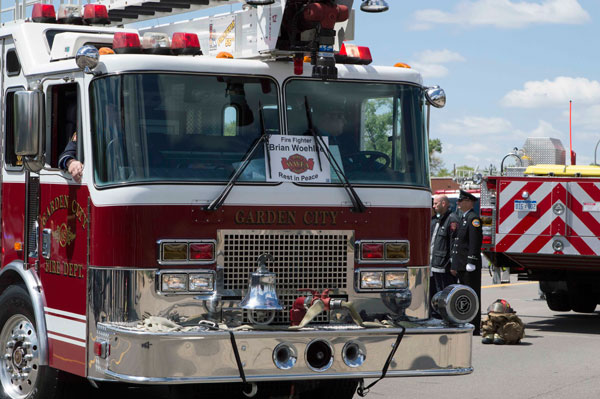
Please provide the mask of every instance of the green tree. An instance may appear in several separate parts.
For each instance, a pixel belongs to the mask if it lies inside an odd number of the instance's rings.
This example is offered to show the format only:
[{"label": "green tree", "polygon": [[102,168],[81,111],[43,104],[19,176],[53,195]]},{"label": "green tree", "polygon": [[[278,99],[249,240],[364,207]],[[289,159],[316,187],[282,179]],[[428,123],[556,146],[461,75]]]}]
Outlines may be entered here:
[{"label": "green tree", "polygon": [[387,98],[383,99],[372,99],[366,102],[365,107],[365,128],[366,136],[365,149],[371,151],[378,151],[387,154],[391,154],[392,143],[387,139],[392,135],[393,115],[392,108],[393,104],[391,99]]},{"label": "green tree", "polygon": [[440,177],[445,175],[440,174],[441,171],[444,170],[444,164],[440,156],[443,147],[440,139],[436,138],[437,139],[429,139],[429,153],[430,171],[431,175]]}]

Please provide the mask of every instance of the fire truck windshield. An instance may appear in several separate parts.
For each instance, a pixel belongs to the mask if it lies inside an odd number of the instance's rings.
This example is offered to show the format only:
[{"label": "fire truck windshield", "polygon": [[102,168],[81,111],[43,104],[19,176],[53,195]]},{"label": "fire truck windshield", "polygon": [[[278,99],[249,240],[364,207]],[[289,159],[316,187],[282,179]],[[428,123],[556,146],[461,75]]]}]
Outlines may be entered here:
[{"label": "fire truck windshield", "polygon": [[[278,88],[275,82],[269,78],[146,73],[107,76],[93,81],[91,87],[91,123],[94,157],[94,178],[97,186],[107,186],[116,184],[173,181],[228,181],[247,151],[262,133],[261,112],[264,120],[264,131],[268,134],[279,134]],[[240,177],[238,181],[265,181],[263,152],[256,153],[256,164],[263,164],[259,172],[250,168]]]},{"label": "fire truck windshield", "polygon": [[[280,134],[279,88],[274,80],[265,77],[239,76],[219,76],[165,73],[129,73],[102,77],[94,80],[90,88],[91,118],[95,184],[100,187],[127,184],[186,181],[195,182],[228,182],[238,168],[245,154],[262,134],[275,135]],[[427,150],[423,106],[422,88],[407,84],[308,80],[291,79],[284,87],[286,99],[287,135],[312,135],[308,127],[310,122],[318,135],[327,136],[331,153],[351,185],[407,185],[428,187]],[[256,151],[236,181],[245,182],[266,182],[265,151]],[[331,182],[341,183],[339,176],[332,171]],[[312,109],[307,114],[305,103]]]},{"label": "fire truck windshield", "polygon": [[[334,155],[339,161],[344,174],[353,185],[370,184],[388,184],[428,186],[428,166],[422,90],[418,87],[405,84],[335,81],[297,80],[289,81],[285,87],[286,110],[288,135],[306,135],[311,121],[314,129],[321,135],[328,137],[329,147]],[[311,120],[307,117],[305,104],[309,104]]]}]

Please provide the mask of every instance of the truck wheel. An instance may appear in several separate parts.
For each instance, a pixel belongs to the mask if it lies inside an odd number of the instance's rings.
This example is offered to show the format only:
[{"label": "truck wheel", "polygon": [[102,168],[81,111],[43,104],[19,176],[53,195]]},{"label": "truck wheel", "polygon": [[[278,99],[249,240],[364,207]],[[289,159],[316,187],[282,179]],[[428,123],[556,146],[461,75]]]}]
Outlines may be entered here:
[{"label": "truck wheel", "polygon": [[588,295],[580,293],[570,294],[570,303],[571,307],[574,312],[583,313],[594,313],[597,305],[597,301],[595,297],[588,294]]},{"label": "truck wheel", "polygon": [[564,311],[570,311],[571,309],[567,293],[561,292],[553,292],[551,293],[545,293],[546,299],[547,304],[550,310],[563,312]]},{"label": "truck wheel", "polygon": [[54,398],[57,392],[57,371],[47,366],[40,366],[39,344],[40,338],[37,332],[32,304],[26,289],[22,286],[16,285],[7,288],[0,296],[0,381],[2,389],[0,397],[12,399]]}]

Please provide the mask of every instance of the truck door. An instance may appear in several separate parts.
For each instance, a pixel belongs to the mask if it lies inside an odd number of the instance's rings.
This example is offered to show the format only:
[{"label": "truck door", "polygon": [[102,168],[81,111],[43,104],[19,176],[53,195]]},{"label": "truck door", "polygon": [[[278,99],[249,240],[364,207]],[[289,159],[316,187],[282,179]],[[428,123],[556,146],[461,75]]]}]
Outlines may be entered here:
[{"label": "truck door", "polygon": [[24,241],[23,232],[24,225],[25,185],[25,176],[22,159],[15,154],[14,147],[13,101],[15,92],[24,89],[26,83],[12,37],[2,39],[1,75],[2,105],[3,117],[2,121],[3,135],[3,162],[0,197],[2,204],[1,230],[2,236],[2,266],[14,261],[23,259],[23,245]]},{"label": "truck door", "polygon": [[[81,90],[77,83],[55,84],[51,83],[46,89],[46,169],[40,172],[40,215],[39,219],[41,234],[40,263],[40,274],[46,297],[46,316],[48,335],[52,350],[49,361],[51,366],[79,375],[85,375],[86,319],[86,288],[88,221],[87,217],[88,191],[86,185],[74,181],[69,174],[59,168],[60,157],[68,142],[75,139],[78,145],[83,139],[81,127]],[[76,158],[83,161],[82,154],[77,154]]]},{"label": "truck door", "polygon": [[497,250],[504,252],[531,253],[553,253],[551,246],[552,237],[558,235],[564,236],[566,232],[565,214],[567,201],[565,182],[537,179],[517,179],[503,180],[499,181],[498,218],[498,233]]},{"label": "truck door", "polygon": [[566,220],[567,224],[567,237],[572,247],[573,254],[587,255],[596,256],[600,256],[600,181],[587,181],[579,180],[568,183],[569,207]]}]

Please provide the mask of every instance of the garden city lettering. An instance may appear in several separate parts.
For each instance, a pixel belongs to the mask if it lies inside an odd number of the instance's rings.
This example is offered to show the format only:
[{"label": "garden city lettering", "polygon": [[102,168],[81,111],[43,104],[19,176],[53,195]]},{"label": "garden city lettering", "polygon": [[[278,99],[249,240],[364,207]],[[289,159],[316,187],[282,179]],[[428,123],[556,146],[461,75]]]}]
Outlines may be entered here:
[{"label": "garden city lettering", "polygon": [[337,211],[315,210],[310,210],[303,213],[301,218],[297,218],[297,212],[284,210],[275,211],[271,210],[261,211],[246,211],[240,210],[235,213],[235,224],[258,225],[292,225],[296,224],[297,220],[308,226],[325,225],[336,225],[337,215]]}]

